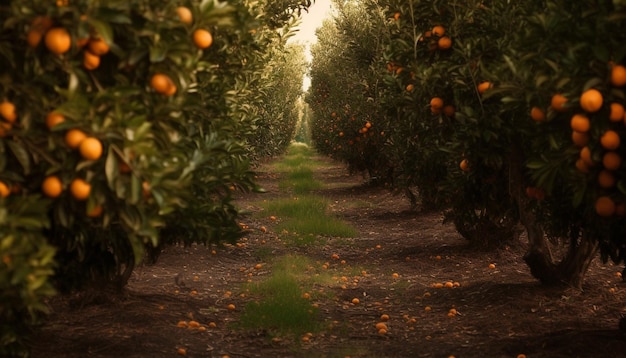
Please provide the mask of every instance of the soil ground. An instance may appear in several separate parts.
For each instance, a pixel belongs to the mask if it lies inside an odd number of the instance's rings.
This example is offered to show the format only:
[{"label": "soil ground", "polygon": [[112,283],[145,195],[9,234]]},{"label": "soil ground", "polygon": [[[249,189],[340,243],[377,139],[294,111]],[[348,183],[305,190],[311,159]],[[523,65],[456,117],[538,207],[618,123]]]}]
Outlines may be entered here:
[{"label": "soil ground", "polygon": [[[517,357],[519,353],[531,357],[626,357],[626,335],[617,328],[620,317],[626,314],[626,285],[616,273],[623,268],[594,261],[582,290],[544,287],[531,277],[522,259],[525,245],[523,239],[496,251],[487,252],[472,248],[449,224],[442,224],[442,214],[435,212],[412,212],[406,199],[379,188],[366,186],[362,177],[347,175],[342,165],[328,162],[315,176],[327,185],[317,193],[331,199],[331,209],[336,215],[357,228],[360,234],[354,239],[324,238],[324,244],[297,248],[287,246],[281,239],[270,213],[263,213],[258,203],[286,195],[278,189],[279,176],[262,166],[258,172],[259,183],[268,191],[264,194],[241,194],[237,201],[240,207],[256,214],[242,219],[251,230],[245,241],[215,250],[201,246],[165,248],[156,264],[138,267],[123,295],[83,304],[75,297],[59,297],[49,302],[53,312],[35,339],[33,357],[176,357],[178,348],[184,348],[188,357],[458,357]],[[319,307],[317,318],[325,327],[304,342],[298,337],[277,337],[266,331],[241,330],[234,327],[250,298],[243,289],[248,281],[256,282],[269,277],[273,258],[294,253],[308,256],[320,271],[325,263],[330,273],[338,277],[356,272],[346,283],[341,281],[317,288],[334,293],[314,303]],[[374,327],[382,313],[390,315],[387,334],[379,334]],[[207,331],[176,327],[179,320],[197,320]],[[433,283],[458,282],[458,287],[433,288]],[[352,304],[352,298],[359,298],[360,304]],[[227,304],[234,304],[236,308],[229,311]],[[264,264],[262,269],[253,268],[258,263]],[[448,315],[453,307],[456,315]]]}]

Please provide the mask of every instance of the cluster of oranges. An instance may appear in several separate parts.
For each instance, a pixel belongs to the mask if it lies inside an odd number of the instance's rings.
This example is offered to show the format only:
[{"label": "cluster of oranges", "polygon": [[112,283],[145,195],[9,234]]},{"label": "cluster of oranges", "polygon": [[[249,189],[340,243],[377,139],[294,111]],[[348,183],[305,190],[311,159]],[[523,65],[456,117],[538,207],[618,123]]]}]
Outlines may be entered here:
[{"label": "cluster of oranges", "polygon": [[[617,171],[621,168],[622,158],[619,152],[621,145],[621,140],[617,124],[626,125],[626,112],[623,104],[616,100],[606,104],[603,93],[595,88],[589,88],[580,95],[579,102],[579,110],[571,116],[570,123],[573,144],[580,149],[575,165],[577,170],[585,174],[591,173],[591,169],[601,163],[601,167],[597,172],[597,184],[600,188],[608,193],[615,187],[618,179]],[[598,196],[595,203],[595,209],[598,215],[605,217],[626,214],[626,202],[616,203],[610,194]],[[599,138],[600,156],[596,157],[589,146],[591,129],[594,120],[604,120],[608,122],[608,129],[604,130]],[[610,79],[610,83],[613,88],[620,88],[626,86],[626,67],[612,64]],[[568,99],[561,94],[556,94],[552,97],[550,106],[555,112],[564,113],[569,111],[571,107],[567,105]],[[537,107],[532,107],[530,114],[532,119],[539,122],[544,121],[546,117],[545,112]],[[603,108],[609,109],[607,119],[603,114]],[[599,163],[596,158],[600,158]]]},{"label": "cluster of oranges", "polygon": [[453,118],[455,114],[456,110],[455,106],[451,104],[445,104],[443,99],[439,97],[432,97],[429,104],[430,106],[431,113],[436,114],[440,114],[442,113],[448,117]]},{"label": "cluster of oranges", "polygon": [[452,41],[450,37],[446,35],[446,28],[440,25],[435,25],[432,29],[425,32],[419,39],[420,43],[428,40],[429,45],[429,49],[432,51],[439,49],[440,50],[445,50],[450,49],[452,45]]}]

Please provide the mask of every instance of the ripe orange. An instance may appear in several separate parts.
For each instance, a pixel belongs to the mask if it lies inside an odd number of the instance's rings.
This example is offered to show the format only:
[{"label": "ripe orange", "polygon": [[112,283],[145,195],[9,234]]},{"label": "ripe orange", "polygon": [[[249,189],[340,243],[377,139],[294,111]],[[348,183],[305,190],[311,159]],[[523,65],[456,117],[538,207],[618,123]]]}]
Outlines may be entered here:
[{"label": "ripe orange", "polygon": [[436,35],[437,36],[443,36],[445,33],[445,29],[443,26],[437,25],[435,26],[434,26],[432,30],[432,34]]},{"label": "ripe orange", "polygon": [[580,151],[580,159],[582,159],[588,167],[589,166],[593,166],[594,164],[592,159],[591,152],[589,147],[585,146]]},{"label": "ripe orange", "polygon": [[15,105],[11,102],[5,100],[1,103],[0,104],[0,116],[10,123],[14,123],[16,121],[17,117],[16,109]]},{"label": "ripe orange", "polygon": [[595,204],[595,208],[596,212],[599,216],[606,217],[612,216],[615,212],[616,208],[615,204],[611,198],[607,196],[601,196],[596,200]]},{"label": "ripe orange", "polygon": [[387,325],[383,322],[378,322],[377,324],[376,322],[375,328],[378,330],[384,329],[386,330],[388,329]]},{"label": "ripe orange", "polygon": [[482,81],[477,87],[478,92],[481,94],[482,94],[493,87],[493,85],[491,82],[487,81]]},{"label": "ripe orange", "polygon": [[184,356],[186,356],[187,352],[185,348],[178,348],[177,351],[178,354]]},{"label": "ripe orange", "polygon": [[603,101],[603,97],[599,90],[593,89],[586,90],[581,96],[580,99],[580,105],[582,108],[584,110],[591,113],[598,111],[602,107]]},{"label": "ripe orange", "polygon": [[575,114],[571,119],[570,124],[572,129],[577,132],[584,133],[588,132],[590,128],[590,121],[588,117],[584,114]]},{"label": "ripe orange", "polygon": [[406,91],[411,92],[414,90],[414,85],[412,84],[408,84],[406,87]]},{"label": "ripe orange", "polygon": [[583,133],[574,131],[572,133],[572,140],[575,146],[580,147],[582,147],[588,144],[589,140],[589,136],[587,133]]},{"label": "ripe orange", "polygon": [[71,47],[71,37],[69,33],[66,29],[61,27],[51,29],[46,33],[44,41],[47,48],[53,53],[59,55],[66,53]]},{"label": "ripe orange", "polygon": [[176,92],[176,87],[170,77],[164,74],[160,73],[155,73],[151,79],[150,84],[156,92],[169,96],[173,95],[172,88],[174,93]]},{"label": "ripe orange", "polygon": [[394,15],[394,20],[396,20],[396,21],[400,18],[401,14],[400,12],[396,12]]},{"label": "ripe orange", "polygon": [[616,179],[612,172],[608,170],[602,170],[598,175],[598,184],[603,188],[611,188],[615,186],[616,180]]},{"label": "ripe orange", "polygon": [[62,193],[63,189],[61,180],[56,176],[49,176],[42,182],[42,191],[47,197],[54,198],[58,197]]},{"label": "ripe orange", "polygon": [[382,322],[383,321],[388,321],[390,318],[391,317],[387,314],[382,314],[380,318]]},{"label": "ripe orange", "polygon": [[451,48],[452,43],[451,39],[447,36],[444,36],[440,38],[437,43],[439,49],[444,50]]},{"label": "ripe orange", "polygon": [[568,102],[567,98],[560,94],[554,94],[551,100],[551,106],[555,111],[559,112],[563,112],[567,111],[567,108],[565,108],[565,104]]},{"label": "ripe orange", "polygon": [[11,191],[8,185],[2,181],[0,181],[0,197],[7,197],[10,195]]},{"label": "ripe orange", "polygon": [[94,54],[90,51],[89,50],[85,50],[83,56],[83,66],[88,70],[93,70],[99,67],[100,63],[100,57]]},{"label": "ripe orange", "polygon": [[616,87],[621,87],[625,85],[626,85],[626,67],[625,67],[621,65],[617,65],[612,68],[611,73],[611,84]]},{"label": "ripe orange", "polygon": [[589,168],[588,166],[583,159],[579,158],[576,162],[575,165],[578,171],[579,171],[586,174],[589,172]]},{"label": "ripe orange", "polygon": [[193,16],[191,11],[188,7],[181,6],[176,9],[176,12],[179,17],[181,22],[188,25],[192,23],[193,21]]},{"label": "ripe orange", "polygon": [[494,265],[496,264],[490,263],[488,266],[489,269],[495,269],[496,266]]},{"label": "ripe orange", "polygon": [[356,305],[357,304],[361,303],[359,302],[361,301],[357,298],[353,298],[351,302]]},{"label": "ripe orange", "polygon": [[546,117],[545,116],[545,112],[541,109],[537,107],[532,107],[530,114],[531,118],[535,121],[540,122],[540,121],[544,121]]},{"label": "ripe orange", "polygon": [[52,19],[46,16],[36,16],[31,23],[31,27],[27,35],[27,41],[30,47],[34,48],[38,46],[45,33],[52,27],[53,23]]},{"label": "ripe orange", "polygon": [[46,126],[50,129],[59,124],[64,122],[65,121],[65,117],[61,114],[56,112],[50,112],[46,117]]},{"label": "ripe orange", "polygon": [[28,31],[27,36],[27,41],[28,45],[32,48],[36,48],[39,44],[44,35],[42,32],[37,30],[32,29]]},{"label": "ripe orange", "polygon": [[447,105],[443,107],[443,113],[447,116],[451,118],[453,118],[455,114],[456,109],[455,108],[453,105]]},{"label": "ripe orange", "polygon": [[92,137],[88,137],[81,142],[79,146],[79,151],[81,155],[84,159],[91,160],[96,160],[100,158],[102,154],[103,150],[102,143],[96,138]]},{"label": "ripe orange", "polygon": [[87,212],[87,216],[93,218],[99,217],[102,213],[103,211],[103,207],[100,205],[96,205],[91,210]]},{"label": "ripe orange", "polygon": [[602,136],[600,140],[602,147],[608,150],[616,150],[620,145],[620,138],[616,131],[611,130],[607,130]]},{"label": "ripe orange", "polygon": [[604,167],[609,170],[617,170],[621,167],[622,160],[621,156],[618,153],[611,151],[605,153],[602,160],[603,164]]},{"label": "ripe orange", "polygon": [[213,42],[213,38],[210,32],[206,30],[202,29],[198,29],[194,31],[193,36],[193,41],[196,46],[201,49],[205,49],[211,46]]},{"label": "ripe orange", "polygon": [[70,185],[70,191],[72,195],[75,199],[80,200],[80,201],[85,200],[89,197],[91,189],[91,185],[84,180],[80,178],[75,178]]},{"label": "ripe orange", "polygon": [[105,40],[99,37],[95,38],[90,39],[88,46],[89,51],[93,54],[97,56],[102,56],[109,52],[110,48],[110,47],[106,42]]},{"label": "ripe orange", "polygon": [[469,165],[469,161],[466,159],[464,159],[460,162],[459,167],[460,167],[462,171],[467,172],[470,170]]},{"label": "ripe orange", "polygon": [[430,102],[430,104],[431,108],[438,109],[442,109],[444,104],[443,99],[442,99],[438,97],[433,97]]},{"label": "ripe orange", "polygon": [[228,304],[227,307],[227,309],[232,311],[236,309],[236,306],[233,304]]},{"label": "ripe orange", "polygon": [[624,107],[621,103],[614,102],[610,104],[610,113],[609,117],[610,121],[616,122],[620,122],[624,120],[624,116],[625,112]]},{"label": "ripe orange", "polygon": [[77,149],[80,145],[81,143],[87,136],[84,132],[78,129],[71,129],[66,133],[65,138],[65,142],[68,147],[72,149]]}]

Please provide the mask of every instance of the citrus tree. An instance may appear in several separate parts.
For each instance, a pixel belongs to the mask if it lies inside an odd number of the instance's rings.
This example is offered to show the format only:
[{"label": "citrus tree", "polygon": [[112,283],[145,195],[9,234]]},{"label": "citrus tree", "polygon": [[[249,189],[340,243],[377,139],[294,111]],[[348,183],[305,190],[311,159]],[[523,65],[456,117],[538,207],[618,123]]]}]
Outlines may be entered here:
[{"label": "citrus tree", "polygon": [[49,1],[32,0],[0,4],[2,27],[0,47],[1,78],[0,85],[0,221],[1,292],[2,354],[17,355],[26,330],[44,309],[43,298],[54,293],[55,288],[64,292],[89,286],[123,288],[135,266],[144,258],[146,251],[156,256],[161,245],[181,242],[210,244],[238,238],[243,233],[237,222],[238,210],[232,203],[233,190],[256,190],[250,165],[252,138],[268,128],[259,112],[266,98],[245,89],[262,79],[268,63],[280,61],[277,48],[285,44],[280,39],[294,23],[293,17],[311,3],[304,1],[282,2],[280,7],[269,1],[221,1],[211,0],[182,2],[118,1]]}]

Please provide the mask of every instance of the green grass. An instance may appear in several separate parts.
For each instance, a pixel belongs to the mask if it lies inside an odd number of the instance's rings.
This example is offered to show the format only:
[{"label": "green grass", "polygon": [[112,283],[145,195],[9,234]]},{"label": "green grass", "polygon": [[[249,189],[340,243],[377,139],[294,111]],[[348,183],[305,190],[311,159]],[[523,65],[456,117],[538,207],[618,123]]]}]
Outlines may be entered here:
[{"label": "green grass", "polygon": [[287,255],[273,264],[271,276],[262,282],[250,285],[249,290],[252,296],[259,296],[258,300],[247,304],[241,317],[240,324],[242,328],[255,329],[263,329],[277,335],[294,334],[299,335],[309,332],[319,331],[322,327],[320,322],[317,318],[317,311],[312,305],[310,300],[303,297],[304,292],[308,292],[316,282],[330,282],[330,278],[319,275],[312,275],[310,271],[311,267],[309,259],[305,257]]},{"label": "green grass", "polygon": [[311,191],[320,189],[323,187],[323,183],[314,179],[313,176],[313,170],[309,166],[301,165],[293,168],[293,170],[288,172],[284,180],[279,183],[279,189],[288,189],[292,191],[296,194],[302,194],[311,192]]}]

